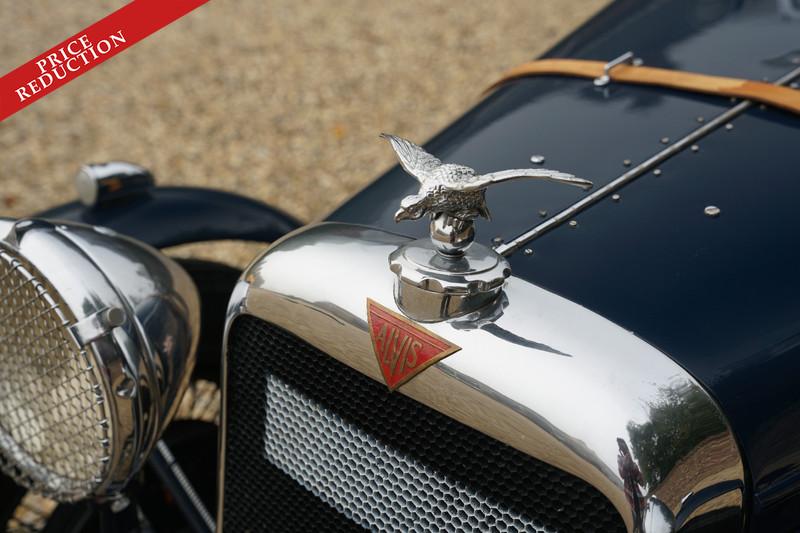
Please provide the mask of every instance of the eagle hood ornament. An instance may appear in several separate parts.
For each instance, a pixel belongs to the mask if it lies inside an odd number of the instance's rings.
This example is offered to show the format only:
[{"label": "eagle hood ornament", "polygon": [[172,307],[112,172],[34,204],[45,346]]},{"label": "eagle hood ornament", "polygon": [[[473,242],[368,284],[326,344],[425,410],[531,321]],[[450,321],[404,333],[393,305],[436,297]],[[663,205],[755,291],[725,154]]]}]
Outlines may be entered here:
[{"label": "eagle hood ornament", "polygon": [[482,174],[467,166],[445,163],[411,141],[385,133],[380,136],[391,144],[404,170],[420,182],[419,193],[404,197],[394,218],[396,222],[418,219],[430,214],[430,239],[412,241],[400,247],[389,256],[390,268],[396,275],[395,298],[399,308],[409,317],[421,322],[434,322],[491,310],[483,309],[500,300],[502,288],[511,271],[507,260],[492,249],[474,242],[475,235],[474,220],[479,217],[491,218],[484,192],[491,185],[518,178],[536,178],[574,186],[589,190],[593,182],[562,172],[538,168],[514,169]]},{"label": "eagle hood ornament", "polygon": [[470,220],[480,216],[487,219],[491,218],[485,199],[485,190],[491,185],[514,179],[525,178],[534,178],[547,180],[579,187],[587,190],[592,187],[592,182],[558,171],[534,168],[505,170],[486,174],[480,174],[470,167],[454,164],[444,163],[411,141],[394,135],[382,133],[381,138],[388,140],[396,153],[403,169],[421,183],[419,193],[404,198],[401,202],[401,206],[395,215],[395,221],[420,219],[423,215],[442,213],[463,220]]}]

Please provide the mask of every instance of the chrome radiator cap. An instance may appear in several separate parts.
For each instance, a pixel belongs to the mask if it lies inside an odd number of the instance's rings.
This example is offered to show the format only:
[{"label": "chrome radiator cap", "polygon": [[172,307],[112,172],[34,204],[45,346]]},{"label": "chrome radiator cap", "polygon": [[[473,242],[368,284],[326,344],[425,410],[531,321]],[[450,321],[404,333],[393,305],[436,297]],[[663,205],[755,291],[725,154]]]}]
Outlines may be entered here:
[{"label": "chrome radiator cap", "polygon": [[3,219],[0,224],[2,270],[0,285],[0,466],[21,484],[60,501],[71,501],[91,496],[114,498],[142,463],[174,413],[192,372],[199,331],[199,299],[193,282],[177,264],[150,247],[105,229],[73,223],[56,223],[35,219],[18,221]]},{"label": "chrome radiator cap", "polygon": [[[489,311],[421,325],[405,316],[406,325],[418,327],[460,348],[398,386],[396,391],[518,450],[590,483],[616,507],[629,532],[674,532],[694,520],[722,511],[743,520],[747,486],[741,454],[729,424],[713,399],[694,378],[664,353],[594,312],[512,275],[507,281],[500,302]],[[411,239],[375,229],[331,222],[302,229],[277,242],[246,270],[230,301],[227,331],[239,315],[252,315],[285,330],[356,371],[382,383],[386,381],[374,345],[375,326],[368,310],[377,304],[391,315],[403,315],[394,293],[395,274],[387,268],[387,258],[409,244]],[[661,432],[665,415],[687,431]],[[226,426],[226,407],[223,393],[223,433]],[[220,524],[223,506],[220,496]]]}]

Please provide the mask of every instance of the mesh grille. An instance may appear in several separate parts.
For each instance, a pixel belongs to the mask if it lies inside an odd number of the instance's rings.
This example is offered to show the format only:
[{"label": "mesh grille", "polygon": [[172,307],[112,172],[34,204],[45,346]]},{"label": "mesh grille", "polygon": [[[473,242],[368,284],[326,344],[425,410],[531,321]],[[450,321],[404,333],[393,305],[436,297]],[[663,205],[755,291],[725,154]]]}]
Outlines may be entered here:
[{"label": "mesh grille", "polygon": [[109,434],[105,427],[106,412],[99,385],[88,355],[77,343],[67,328],[70,322],[66,311],[59,306],[52,290],[32,266],[22,263],[7,252],[0,250],[0,467],[22,485],[62,500],[71,500],[85,496],[104,478]]},{"label": "mesh grille", "polygon": [[517,451],[381,385],[338,362],[286,332],[253,317],[242,316],[232,326],[228,348],[227,425],[224,524],[227,531],[332,531],[369,529],[383,531],[465,530],[470,531],[624,531],[622,520],[607,500],[591,486],[576,478]]}]

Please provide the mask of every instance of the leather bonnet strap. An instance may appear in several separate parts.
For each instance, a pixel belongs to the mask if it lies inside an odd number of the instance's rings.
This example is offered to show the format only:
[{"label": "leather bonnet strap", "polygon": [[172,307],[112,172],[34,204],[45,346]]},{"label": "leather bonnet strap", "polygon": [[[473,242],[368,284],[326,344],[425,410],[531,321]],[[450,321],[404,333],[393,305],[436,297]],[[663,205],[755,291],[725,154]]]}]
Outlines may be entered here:
[{"label": "leather bonnet strap", "polygon": [[[614,67],[611,76],[614,82],[660,86],[678,90],[751,100],[786,110],[800,115],[800,90],[758,81],[708,75],[668,69],[621,64]],[[541,75],[551,75],[572,76],[597,79],[604,75],[606,62],[572,59],[543,59],[522,64],[508,71],[487,90],[491,91],[509,81],[525,77]]]}]

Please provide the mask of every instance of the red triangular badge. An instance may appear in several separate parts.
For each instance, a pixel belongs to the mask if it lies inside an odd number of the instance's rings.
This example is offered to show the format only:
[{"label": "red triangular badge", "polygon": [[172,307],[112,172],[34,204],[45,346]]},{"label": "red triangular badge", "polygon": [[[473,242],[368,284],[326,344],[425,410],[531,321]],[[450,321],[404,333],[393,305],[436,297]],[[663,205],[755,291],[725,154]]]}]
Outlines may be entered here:
[{"label": "red triangular badge", "polygon": [[414,377],[426,368],[461,349],[461,348],[447,341],[401,315],[392,311],[368,298],[367,307],[369,328],[374,352],[385,381],[390,390],[394,390]]}]

